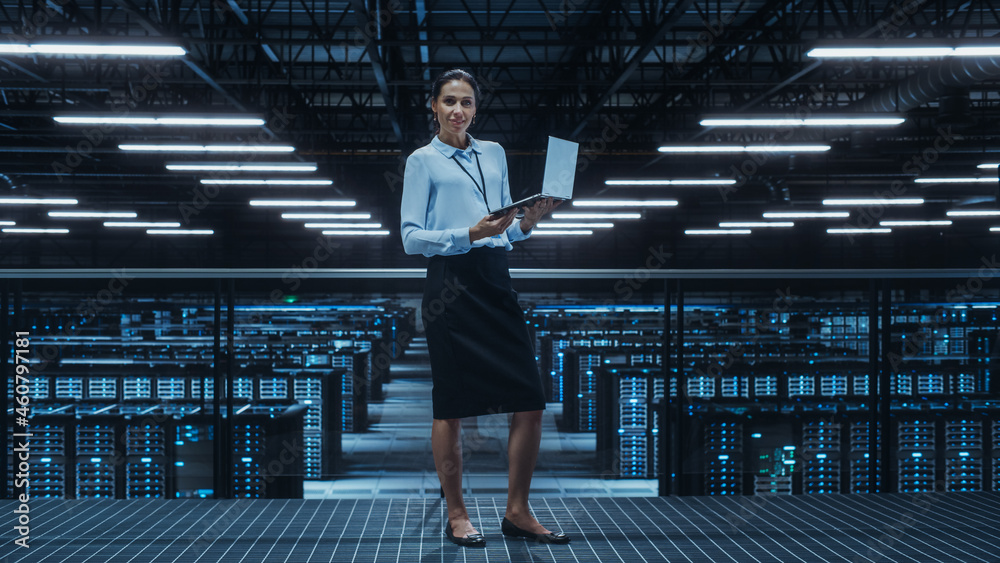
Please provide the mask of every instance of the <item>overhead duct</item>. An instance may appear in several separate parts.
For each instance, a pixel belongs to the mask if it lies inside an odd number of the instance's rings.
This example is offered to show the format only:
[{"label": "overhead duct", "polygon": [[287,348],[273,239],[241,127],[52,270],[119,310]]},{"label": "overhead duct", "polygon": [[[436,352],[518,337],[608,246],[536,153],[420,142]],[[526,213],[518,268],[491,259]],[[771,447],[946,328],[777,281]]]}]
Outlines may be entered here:
[{"label": "overhead duct", "polygon": [[937,100],[942,96],[950,93],[955,88],[964,88],[988,79],[1000,76],[1000,57],[959,57],[912,76],[898,84],[891,86],[864,98],[848,108],[850,112],[867,113],[884,113],[903,112]]},{"label": "overhead duct", "polygon": [[[918,73],[898,83],[871,94],[844,109],[845,113],[902,113],[931,102],[941,102],[943,97],[946,105],[958,103],[953,100],[957,90],[968,88],[977,83],[993,78],[1000,77],[1000,57],[958,57],[947,61],[923,72]],[[831,136],[818,130],[800,132],[794,139],[799,142],[808,142]],[[852,148],[861,148],[863,138],[851,137]]]}]

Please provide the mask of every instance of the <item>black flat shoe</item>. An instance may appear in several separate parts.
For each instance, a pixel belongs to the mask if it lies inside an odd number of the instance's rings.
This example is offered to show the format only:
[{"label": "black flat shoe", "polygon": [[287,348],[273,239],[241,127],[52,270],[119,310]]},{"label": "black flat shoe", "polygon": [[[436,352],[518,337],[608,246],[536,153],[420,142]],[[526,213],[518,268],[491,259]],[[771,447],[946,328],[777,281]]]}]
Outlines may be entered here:
[{"label": "black flat shoe", "polygon": [[504,536],[519,538],[524,538],[546,544],[566,544],[570,542],[570,538],[563,532],[552,532],[545,534],[538,534],[526,531],[520,528],[515,525],[504,516],[501,525],[501,530]]},{"label": "black flat shoe", "polygon": [[481,534],[470,534],[460,538],[454,536],[450,521],[445,530],[445,535],[451,542],[464,547],[485,547],[486,543],[485,537]]}]

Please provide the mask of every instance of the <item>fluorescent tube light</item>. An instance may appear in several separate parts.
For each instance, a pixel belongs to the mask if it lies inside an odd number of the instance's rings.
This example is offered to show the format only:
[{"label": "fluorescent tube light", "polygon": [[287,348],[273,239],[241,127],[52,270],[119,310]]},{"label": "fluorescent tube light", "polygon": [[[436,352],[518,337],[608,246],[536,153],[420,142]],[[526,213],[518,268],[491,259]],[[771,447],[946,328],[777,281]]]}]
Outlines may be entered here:
[{"label": "fluorescent tube light", "polygon": [[27,45],[17,44],[0,44],[0,54],[37,54],[37,52]]},{"label": "fluorescent tube light", "polygon": [[314,163],[268,163],[240,164],[232,162],[191,162],[189,163],[166,163],[166,169],[172,171],[179,171],[183,172],[192,171],[248,172],[315,172],[318,166]]},{"label": "fluorescent tube light", "polygon": [[828,234],[880,234],[891,233],[892,229],[888,228],[831,228],[826,230]]},{"label": "fluorescent tube light", "polygon": [[609,222],[598,223],[584,222],[545,222],[536,224],[536,228],[547,229],[575,229],[590,229],[613,228],[614,224]]},{"label": "fluorescent tube light", "polygon": [[353,236],[357,235],[366,236],[384,236],[391,233],[387,230],[324,230],[321,234],[328,236]]},{"label": "fluorescent tube light", "polygon": [[755,153],[760,152],[820,152],[827,151],[831,149],[830,145],[708,145],[692,146],[662,146],[658,148],[659,152],[668,153],[738,153],[751,152]]},{"label": "fluorescent tube light", "polygon": [[919,198],[835,198],[833,199],[824,199],[821,204],[830,206],[843,205],[859,206],[868,205],[920,205],[924,203],[924,199]]},{"label": "fluorescent tube light", "polygon": [[634,186],[706,186],[731,185],[736,183],[736,179],[720,179],[654,179],[632,180],[606,180],[605,185]]},{"label": "fluorescent tube light", "polygon": [[815,48],[807,52],[806,56],[816,58],[900,58],[927,57],[943,57],[955,55],[955,49],[951,47],[924,46],[920,47],[890,47],[886,46],[872,47],[856,46],[858,47],[827,47]]},{"label": "fluorescent tube light", "polygon": [[994,183],[998,182],[998,177],[945,177],[941,178],[916,178],[913,183]]},{"label": "fluorescent tube light", "polygon": [[334,229],[377,229],[382,227],[381,223],[307,223],[303,226],[307,228]]},{"label": "fluorescent tube light", "polygon": [[594,231],[587,229],[542,229],[544,230],[533,231],[532,236],[583,236],[592,235]]},{"label": "fluorescent tube light", "polygon": [[904,122],[905,118],[894,116],[865,117],[857,116],[852,117],[844,116],[822,116],[802,118],[775,117],[719,118],[705,118],[700,121],[700,125],[710,127],[802,127],[871,126],[895,126]]},{"label": "fluorescent tube light", "polygon": [[28,45],[6,45],[0,46],[0,53],[7,54],[33,55],[37,54],[48,55],[98,55],[144,57],[170,57],[183,56],[187,53],[182,47],[171,45],[133,45],[93,44],[57,44],[53,43],[37,44],[33,43]]},{"label": "fluorescent tube light", "polygon": [[794,222],[776,222],[754,221],[747,221],[743,222],[720,222],[718,226],[721,228],[756,228],[760,227],[767,228],[787,228],[794,227]]},{"label": "fluorescent tube light", "polygon": [[780,219],[803,218],[846,218],[850,216],[849,211],[799,211],[797,212],[764,212],[763,217],[767,219]]},{"label": "fluorescent tube light", "polygon": [[953,56],[965,56],[988,57],[996,56],[1000,55],[1000,46],[958,46],[960,47],[955,47]]},{"label": "fluorescent tube light", "polygon": [[580,207],[670,207],[678,205],[678,200],[574,200],[572,205]]},{"label": "fluorescent tube light", "polygon": [[16,221],[11,221],[3,220],[1,221],[0,222],[0,226],[12,226],[16,225]]},{"label": "fluorescent tube light", "polygon": [[296,148],[285,145],[212,145],[150,144],[122,144],[117,147],[124,151],[153,152],[227,152],[242,153],[265,152],[293,152]]},{"label": "fluorescent tube light", "polygon": [[821,46],[808,51],[805,55],[815,58],[878,58],[953,57],[987,57],[1000,55],[1000,46],[987,44],[948,45],[925,41],[920,44],[916,41],[911,41],[910,44],[876,45],[850,45],[845,43],[845,46],[829,45]]},{"label": "fluorescent tube light", "polygon": [[145,233],[152,235],[210,235],[214,234],[214,230],[209,229],[147,229]]},{"label": "fluorescent tube light", "polygon": [[977,166],[977,168],[984,169],[995,169],[1000,168],[1000,163],[982,163]]},{"label": "fluorescent tube light", "polygon": [[31,228],[9,227],[0,229],[3,233],[18,234],[65,234],[69,233],[69,229],[59,228]]},{"label": "fluorescent tube light", "polygon": [[963,217],[997,216],[1000,215],[1000,210],[984,209],[978,209],[976,210],[954,210],[946,211],[946,216]]},{"label": "fluorescent tube light", "polygon": [[47,215],[51,217],[70,218],[133,218],[137,217],[137,212],[106,212],[84,211],[50,211]]},{"label": "fluorescent tube light", "polygon": [[887,227],[914,226],[947,226],[952,225],[953,222],[949,220],[887,220],[878,222],[880,226]]},{"label": "fluorescent tube light", "polygon": [[356,201],[346,200],[250,200],[249,204],[252,206],[269,206],[292,207],[352,207],[356,205]]},{"label": "fluorescent tube light", "polygon": [[992,232],[1000,232],[1000,227],[990,227],[989,231],[990,230]]},{"label": "fluorescent tube light", "polygon": [[371,213],[282,213],[281,219],[300,220],[366,220],[371,218]]},{"label": "fluorescent tube light", "polygon": [[0,198],[0,205],[75,205],[79,202],[75,199],[55,198]]},{"label": "fluorescent tube light", "polygon": [[552,219],[559,219],[580,220],[585,219],[589,220],[596,219],[641,219],[641,213],[576,213],[554,212],[550,214]]},{"label": "fluorescent tube light", "polygon": [[144,228],[171,227],[180,227],[180,222],[125,222],[109,221],[103,223],[103,227],[116,228],[135,228],[140,227]]},{"label": "fluorescent tube light", "polygon": [[751,234],[751,229],[688,229],[684,231],[684,235],[694,235],[698,236],[703,235],[711,236],[718,235],[744,235]]},{"label": "fluorescent tube light", "polygon": [[213,179],[203,179],[199,182],[204,185],[258,185],[281,186],[328,186],[333,184],[333,180],[323,179],[295,180],[295,179]]},{"label": "fluorescent tube light", "polygon": [[94,116],[56,116],[52,118],[58,123],[69,125],[156,125],[179,126],[217,126],[224,127],[261,126],[265,124],[265,120],[260,118],[236,117],[184,117],[180,116],[174,117],[142,117],[138,116],[130,117]]}]

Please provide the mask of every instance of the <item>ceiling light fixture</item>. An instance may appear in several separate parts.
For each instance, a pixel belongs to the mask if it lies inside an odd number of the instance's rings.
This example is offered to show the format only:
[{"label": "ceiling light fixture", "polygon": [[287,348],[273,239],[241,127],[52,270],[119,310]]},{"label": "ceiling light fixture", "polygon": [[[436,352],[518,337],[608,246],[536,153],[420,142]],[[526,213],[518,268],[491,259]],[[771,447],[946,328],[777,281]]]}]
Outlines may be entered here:
[{"label": "ceiling light fixture", "polygon": [[354,207],[357,202],[350,200],[250,200],[249,205],[254,206],[285,207]]},{"label": "ceiling light fixture", "polygon": [[639,213],[576,213],[554,212],[550,214],[552,219],[586,220],[599,219],[639,219],[643,216]]},{"label": "ceiling light fixture", "polygon": [[688,229],[684,231],[685,235],[701,236],[702,235],[710,236],[721,235],[747,235],[752,233],[751,229]]},{"label": "ceiling light fixture", "polygon": [[947,57],[956,55],[954,47],[944,46],[860,46],[856,45],[841,47],[818,47],[807,51],[806,56],[814,58],[902,58]]},{"label": "ceiling light fixture", "polygon": [[541,223],[537,223],[535,227],[542,229],[592,229],[613,228],[615,224],[608,222],[602,223],[580,222],[545,222]]},{"label": "ceiling light fixture", "polygon": [[660,146],[658,151],[664,153],[746,153],[797,152],[823,152],[831,149],[831,145],[692,145],[682,146]]},{"label": "ceiling light fixture", "polygon": [[192,145],[170,144],[122,144],[117,147],[123,151],[146,152],[216,152],[247,153],[270,152],[268,153],[294,152],[295,147],[284,145],[253,145],[249,144],[241,145]]},{"label": "ceiling light fixture", "polygon": [[49,43],[33,43],[31,44],[14,44],[0,45],[0,54],[29,55],[95,55],[141,57],[171,57],[184,56],[187,50],[175,45],[145,45],[81,44],[67,43],[63,44]]},{"label": "ceiling light fixture", "polygon": [[923,205],[924,199],[918,198],[834,198],[832,199],[824,199],[822,202],[823,205],[835,206],[842,205],[859,206],[880,205]]},{"label": "ceiling light fixture", "polygon": [[59,228],[31,228],[9,227],[0,229],[3,233],[16,234],[65,234],[69,233],[69,229]]},{"label": "ceiling light fixture", "polygon": [[946,216],[959,217],[981,217],[996,216],[1000,215],[1000,210],[986,209],[979,209],[975,210],[952,210],[946,211]]},{"label": "ceiling light fixture", "polygon": [[298,220],[366,220],[371,218],[371,213],[282,213],[281,219]]},{"label": "ceiling light fixture", "polygon": [[328,186],[333,184],[333,181],[328,179],[312,179],[306,180],[292,179],[203,179],[199,182],[204,185],[257,185],[280,186]]},{"label": "ceiling light fixture", "polygon": [[914,183],[966,183],[994,183],[998,182],[998,177],[943,177],[941,178],[915,178]]},{"label": "ceiling light fixture", "polygon": [[893,229],[887,228],[831,228],[826,231],[829,234],[882,234],[891,233]]},{"label": "ceiling light fixture", "polygon": [[1000,163],[982,163],[977,166],[977,168],[982,169],[996,169],[1000,168]]},{"label": "ceiling light fixture", "polygon": [[0,198],[0,205],[76,205],[79,201],[75,199],[57,198]]},{"label": "ceiling light fixture", "polygon": [[166,169],[170,171],[182,172],[197,171],[240,172],[315,172],[318,166],[314,163],[268,163],[240,164],[233,162],[197,162],[181,163],[166,163]]},{"label": "ceiling light fixture", "polygon": [[847,211],[799,211],[797,212],[764,212],[763,217],[767,219],[781,219],[804,218],[848,218],[851,214]]},{"label": "ceiling light fixture", "polygon": [[678,205],[678,200],[573,200],[573,206],[582,207],[670,207]]},{"label": "ceiling light fixture", "polygon": [[214,234],[214,230],[208,229],[147,229],[145,233],[152,235],[210,235]]},{"label": "ceiling light fixture", "polygon": [[730,185],[737,183],[735,179],[721,179],[654,179],[632,180],[606,180],[604,185],[615,186],[707,186]]},{"label": "ceiling light fixture", "polygon": [[261,126],[265,124],[265,120],[260,118],[238,117],[198,117],[194,116],[184,117],[179,116],[167,117],[141,117],[137,116],[125,117],[99,116],[56,116],[52,118],[58,123],[66,125],[155,125],[178,126],[207,126],[230,127]]},{"label": "ceiling light fixture", "polygon": [[879,222],[879,225],[885,227],[921,226],[949,226],[953,224],[953,222],[949,220],[887,220]]},{"label": "ceiling light fixture", "polygon": [[864,127],[873,126],[895,126],[905,122],[905,118],[891,115],[881,116],[815,116],[803,118],[797,118],[774,116],[744,117],[718,117],[701,119],[700,125],[708,127],[825,127],[850,126]]},{"label": "ceiling light fixture", "polygon": [[103,223],[103,227],[114,228],[131,228],[142,227],[146,228],[169,227],[180,227],[180,222],[127,222],[109,221]]},{"label": "ceiling light fixture", "polygon": [[364,236],[384,236],[391,233],[387,230],[325,230],[321,233],[326,236],[353,236],[357,235]]},{"label": "ceiling light fixture", "polygon": [[534,231],[532,236],[536,236],[540,235],[545,236],[583,236],[592,235],[594,231],[587,229],[567,229],[563,230],[555,229],[542,229],[544,230]]},{"label": "ceiling light fixture", "polygon": [[775,222],[753,221],[748,221],[744,222],[720,222],[718,226],[721,228],[756,228],[760,227],[767,228],[787,228],[794,227],[794,222]]},{"label": "ceiling light fixture", "polygon": [[50,211],[47,215],[51,217],[70,218],[133,218],[137,217],[137,212],[106,212],[84,211]]},{"label": "ceiling light fixture", "polygon": [[305,223],[304,228],[334,229],[377,229],[382,227],[381,223]]}]

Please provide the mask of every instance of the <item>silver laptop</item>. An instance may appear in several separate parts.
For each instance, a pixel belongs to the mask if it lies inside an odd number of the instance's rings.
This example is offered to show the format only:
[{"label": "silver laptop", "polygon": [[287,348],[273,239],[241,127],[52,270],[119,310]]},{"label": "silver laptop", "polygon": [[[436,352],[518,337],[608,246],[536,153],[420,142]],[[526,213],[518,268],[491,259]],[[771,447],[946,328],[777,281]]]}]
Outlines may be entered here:
[{"label": "silver laptop", "polygon": [[549,136],[548,143],[542,189],[541,192],[528,197],[501,208],[493,211],[491,215],[501,215],[507,213],[510,209],[530,207],[539,199],[550,198],[562,200],[568,200],[572,198],[578,154],[578,143]]}]

